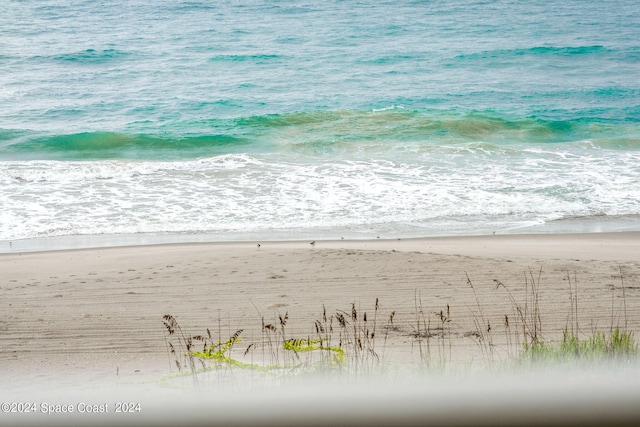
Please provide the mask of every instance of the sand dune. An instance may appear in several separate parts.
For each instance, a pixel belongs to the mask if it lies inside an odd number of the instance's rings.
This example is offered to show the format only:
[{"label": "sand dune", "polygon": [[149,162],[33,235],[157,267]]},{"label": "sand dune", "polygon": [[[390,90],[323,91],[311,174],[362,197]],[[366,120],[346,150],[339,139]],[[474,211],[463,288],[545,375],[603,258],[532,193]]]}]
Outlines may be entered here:
[{"label": "sand dune", "polygon": [[[469,365],[487,360],[486,348],[478,343],[478,320],[491,331],[480,331],[493,342],[491,358],[502,362],[515,354],[514,331],[505,325],[505,315],[516,325],[518,313],[509,295],[524,306],[532,285],[538,286],[542,337],[548,342],[560,339],[565,328],[576,328],[586,337],[594,330],[608,331],[612,325],[625,326],[639,336],[640,321],[640,233],[599,234],[503,236],[359,241],[275,242],[241,243],[181,244],[41,252],[0,255],[1,283],[0,354],[4,393],[36,386],[40,391],[79,386],[86,390],[107,385],[153,383],[172,371],[162,316],[172,314],[188,334],[203,334],[207,329],[224,340],[241,328],[243,341],[234,357],[241,358],[243,351],[262,337],[262,322],[278,324],[278,317],[287,314],[286,337],[302,339],[314,334],[314,324],[323,314],[356,309],[360,316],[367,312],[369,325],[376,323],[376,352],[386,365],[412,366],[419,363],[426,350],[425,330],[418,331],[417,319],[430,328],[430,359]],[[257,363],[261,352],[252,352],[245,359]],[[444,323],[440,312],[447,314],[450,321]],[[420,344],[415,333],[424,334]],[[496,287],[497,280],[507,287]],[[388,319],[395,312],[392,325]]]}]

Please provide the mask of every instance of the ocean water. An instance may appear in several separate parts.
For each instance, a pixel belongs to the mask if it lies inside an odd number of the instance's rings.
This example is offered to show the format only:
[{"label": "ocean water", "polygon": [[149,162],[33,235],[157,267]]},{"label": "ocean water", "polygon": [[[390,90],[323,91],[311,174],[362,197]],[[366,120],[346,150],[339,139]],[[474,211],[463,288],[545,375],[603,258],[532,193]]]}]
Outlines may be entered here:
[{"label": "ocean water", "polygon": [[0,241],[47,237],[130,235],[206,236],[210,239],[262,239],[402,237],[544,230],[564,231],[614,229],[640,229],[640,1],[498,1],[258,1],[26,0],[1,0],[0,27]]}]

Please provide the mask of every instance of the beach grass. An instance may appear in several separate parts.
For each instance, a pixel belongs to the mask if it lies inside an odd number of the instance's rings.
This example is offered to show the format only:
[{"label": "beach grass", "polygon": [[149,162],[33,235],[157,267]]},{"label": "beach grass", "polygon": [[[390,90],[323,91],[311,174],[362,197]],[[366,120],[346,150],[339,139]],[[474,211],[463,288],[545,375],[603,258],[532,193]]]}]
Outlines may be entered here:
[{"label": "beach grass", "polygon": [[[399,330],[394,323],[396,311],[391,311],[384,315],[380,312],[380,299],[376,298],[371,311],[363,311],[353,303],[345,310],[339,309],[329,313],[323,304],[321,315],[314,322],[307,337],[288,333],[289,314],[277,315],[276,322],[267,324],[261,316],[261,340],[252,342],[239,354],[233,354],[241,340],[242,328],[227,337],[213,337],[209,328],[203,335],[187,335],[172,315],[165,315],[162,320],[167,332],[167,352],[180,373],[195,374],[204,370],[224,368],[248,369],[269,372],[294,372],[337,371],[348,376],[359,376],[379,372],[391,363],[385,356],[389,351],[387,340],[389,333]],[[632,331],[627,329],[626,297],[623,282],[621,308],[612,303],[611,324],[607,331],[592,329],[587,335],[579,333],[577,281],[568,276],[570,302],[566,313],[567,323],[560,340],[543,335],[541,270],[537,272],[529,270],[524,276],[524,294],[519,297],[505,284],[498,280],[494,280],[496,290],[503,290],[514,315],[504,314],[503,323],[504,339],[496,340],[496,328],[492,326],[470,277],[466,275],[467,283],[474,296],[475,305],[469,308],[475,329],[465,334],[479,348],[482,358],[472,362],[492,369],[564,364],[597,363],[618,363],[626,366],[640,363],[640,349]],[[421,295],[417,290],[414,299],[414,318],[411,322],[411,344],[418,349],[418,369],[435,372],[444,372],[455,368],[452,353],[452,336],[456,322],[450,303],[436,311],[426,310]],[[263,354],[259,362],[245,362],[240,359],[261,349]],[[196,343],[202,344],[202,351],[195,348]],[[386,322],[379,324],[379,318],[386,318]],[[500,358],[496,354],[508,355]]]}]

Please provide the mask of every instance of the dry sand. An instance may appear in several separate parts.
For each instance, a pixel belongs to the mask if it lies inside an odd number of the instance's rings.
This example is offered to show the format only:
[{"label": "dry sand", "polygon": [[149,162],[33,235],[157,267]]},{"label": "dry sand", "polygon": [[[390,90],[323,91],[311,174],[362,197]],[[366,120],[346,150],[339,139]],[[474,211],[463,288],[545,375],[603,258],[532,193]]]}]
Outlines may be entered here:
[{"label": "dry sand", "polygon": [[[350,314],[354,303],[360,317],[366,313],[371,324],[378,298],[376,351],[386,365],[402,366],[420,363],[416,319],[422,318],[430,325],[430,358],[467,367],[487,360],[477,340],[477,320],[491,326],[490,334],[483,333],[495,343],[494,360],[506,360],[517,351],[508,344],[516,332],[505,325],[505,314],[513,325],[518,315],[504,288],[496,288],[495,279],[505,284],[518,302],[525,302],[525,286],[538,285],[542,335],[547,342],[561,339],[563,329],[577,325],[582,336],[587,337],[595,330],[608,331],[612,325],[625,326],[640,337],[640,233],[636,232],[614,233],[488,236],[360,241],[275,242],[241,243],[181,244],[57,251],[0,255],[0,369],[2,398],[34,386],[44,392],[65,388],[88,390],[109,385],[157,383],[172,370],[162,318],[171,313],[188,334],[205,334],[207,329],[224,340],[241,328],[243,340],[234,356],[240,358],[249,344],[260,341],[262,322],[278,324],[278,316],[288,315],[286,337],[305,338],[315,333],[314,322],[322,317],[324,306],[330,315],[341,309]],[[571,295],[577,295],[577,318],[571,318]],[[254,362],[263,354],[257,349],[242,360]],[[440,310],[445,314],[449,306],[450,322],[441,323]],[[393,325],[388,325],[389,314],[395,310]]]}]

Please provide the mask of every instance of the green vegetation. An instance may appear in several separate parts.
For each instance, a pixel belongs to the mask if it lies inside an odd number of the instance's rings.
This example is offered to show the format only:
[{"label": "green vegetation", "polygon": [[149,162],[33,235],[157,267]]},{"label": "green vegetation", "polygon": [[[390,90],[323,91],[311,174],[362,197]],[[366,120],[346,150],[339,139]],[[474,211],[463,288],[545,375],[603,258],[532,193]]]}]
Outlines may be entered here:
[{"label": "green vegetation", "polygon": [[607,360],[626,363],[638,361],[639,351],[638,346],[633,337],[633,332],[623,331],[619,328],[615,328],[608,336],[601,332],[595,332],[589,338],[581,340],[574,334],[564,331],[562,341],[555,345],[538,341],[531,344],[525,343],[522,350],[521,359],[531,361],[571,362],[578,361],[603,361]]}]

